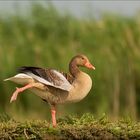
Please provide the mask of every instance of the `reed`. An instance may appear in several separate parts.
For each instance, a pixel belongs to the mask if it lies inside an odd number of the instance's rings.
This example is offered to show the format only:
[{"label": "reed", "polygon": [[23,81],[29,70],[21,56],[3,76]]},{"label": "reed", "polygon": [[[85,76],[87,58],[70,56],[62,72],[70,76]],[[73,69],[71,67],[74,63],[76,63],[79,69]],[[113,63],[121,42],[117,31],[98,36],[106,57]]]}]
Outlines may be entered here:
[{"label": "reed", "polygon": [[[25,65],[56,68],[60,70],[68,71],[68,63],[72,56],[78,53],[83,53],[87,55],[96,67],[96,71],[92,72],[88,71],[93,80],[93,87],[89,95],[84,100],[78,103],[58,108],[65,114],[71,113],[80,115],[84,112],[91,112],[98,116],[104,112],[113,118],[117,118],[120,116],[126,116],[128,115],[134,118],[140,118],[140,42],[140,23],[139,16],[130,18],[114,15],[108,15],[102,16],[99,20],[93,19],[78,19],[68,14],[61,15],[54,6],[43,7],[43,5],[35,4],[32,8],[29,14],[25,16],[13,15],[2,17],[0,17],[0,95],[0,109],[2,113],[4,111],[15,116],[29,116],[32,114],[37,114],[33,116],[45,118],[48,112],[47,107],[43,102],[34,95],[27,92],[24,93],[19,97],[17,102],[9,106],[9,100],[12,93],[17,85],[3,82],[4,79],[13,75],[16,73],[16,68]],[[43,115],[38,114],[38,109]],[[34,100],[35,105],[30,101]]]}]

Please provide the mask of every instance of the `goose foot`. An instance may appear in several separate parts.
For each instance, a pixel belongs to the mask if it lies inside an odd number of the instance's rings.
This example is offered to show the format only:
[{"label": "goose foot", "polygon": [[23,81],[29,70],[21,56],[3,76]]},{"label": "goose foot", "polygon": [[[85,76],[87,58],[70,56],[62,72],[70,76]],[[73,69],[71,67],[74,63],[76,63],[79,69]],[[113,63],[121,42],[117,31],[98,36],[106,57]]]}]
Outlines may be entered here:
[{"label": "goose foot", "polygon": [[23,87],[19,88],[16,87],[16,91],[12,94],[11,100],[10,98],[10,103],[16,100],[19,93],[23,92],[25,90],[33,87],[35,85],[29,84]]}]

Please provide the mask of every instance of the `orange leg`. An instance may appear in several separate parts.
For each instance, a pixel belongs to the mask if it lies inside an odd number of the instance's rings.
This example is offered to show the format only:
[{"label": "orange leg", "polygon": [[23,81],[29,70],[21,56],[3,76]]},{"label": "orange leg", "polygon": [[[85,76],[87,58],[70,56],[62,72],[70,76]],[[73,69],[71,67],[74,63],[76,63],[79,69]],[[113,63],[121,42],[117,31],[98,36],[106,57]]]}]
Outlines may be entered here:
[{"label": "orange leg", "polygon": [[19,93],[20,93],[27,89],[34,87],[34,85],[33,84],[29,84],[25,86],[20,88],[16,88],[16,90],[12,95],[11,100],[10,98],[10,103],[16,100]]},{"label": "orange leg", "polygon": [[56,112],[55,108],[53,108],[51,109],[52,121],[53,127],[56,127]]}]

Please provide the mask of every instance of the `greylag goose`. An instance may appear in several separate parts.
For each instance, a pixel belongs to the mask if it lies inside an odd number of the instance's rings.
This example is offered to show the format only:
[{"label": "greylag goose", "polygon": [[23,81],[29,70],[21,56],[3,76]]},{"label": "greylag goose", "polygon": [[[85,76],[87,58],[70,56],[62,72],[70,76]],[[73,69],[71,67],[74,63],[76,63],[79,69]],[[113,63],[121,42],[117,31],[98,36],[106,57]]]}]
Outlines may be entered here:
[{"label": "greylag goose", "polygon": [[55,128],[56,124],[56,110],[55,108],[57,104],[65,103],[70,102],[77,102],[83,99],[89,92],[92,86],[92,81],[89,75],[85,73],[79,69],[79,65],[94,70],[95,68],[89,61],[87,57],[84,55],[78,55],[74,57],[73,57],[69,64],[69,72],[71,73],[66,73],[60,72],[54,69],[47,69],[36,67],[32,67],[26,66],[20,67],[18,71],[19,73],[16,75],[7,79],[5,79],[5,81],[9,80],[15,82],[15,83],[23,85],[23,87],[17,88],[16,89],[14,93],[12,95],[10,102],[12,102],[16,100],[19,93],[20,93],[28,89],[35,93],[36,95],[40,97],[50,105],[51,109],[52,123]]}]

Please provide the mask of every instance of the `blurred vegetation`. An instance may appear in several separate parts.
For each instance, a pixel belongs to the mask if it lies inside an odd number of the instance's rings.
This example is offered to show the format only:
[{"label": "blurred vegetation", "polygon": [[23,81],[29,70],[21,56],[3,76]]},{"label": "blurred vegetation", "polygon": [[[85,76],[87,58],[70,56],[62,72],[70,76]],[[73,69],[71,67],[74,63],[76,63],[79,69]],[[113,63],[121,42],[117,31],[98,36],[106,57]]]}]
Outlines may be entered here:
[{"label": "blurred vegetation", "polygon": [[97,116],[106,113],[112,118],[117,118],[120,116],[129,116],[135,119],[140,119],[140,16],[130,17],[126,17],[114,15],[104,15],[97,20],[93,17],[80,19],[68,14],[60,14],[53,5],[45,6],[34,4],[31,9],[28,15],[24,16],[18,15],[10,15],[0,16],[0,74],[1,72],[0,81],[0,111],[5,112],[19,119],[36,118],[48,118],[49,106],[34,95],[27,91],[20,95],[15,103],[9,104],[10,97],[15,89],[16,84],[8,82],[3,82],[3,79],[10,77],[16,74],[16,68],[25,65],[29,66],[50,67],[68,72],[68,63],[73,56],[77,54],[82,53],[88,56],[91,62],[95,65],[96,69],[95,71],[83,70],[90,74],[93,80],[93,88],[85,99],[81,102],[68,105],[60,106],[58,110],[58,115],[68,114],[70,113],[79,115],[89,111]]}]

